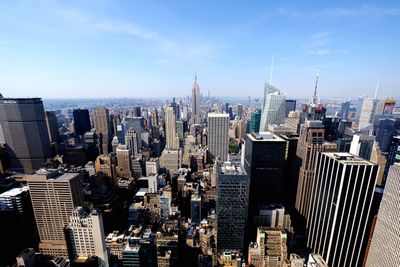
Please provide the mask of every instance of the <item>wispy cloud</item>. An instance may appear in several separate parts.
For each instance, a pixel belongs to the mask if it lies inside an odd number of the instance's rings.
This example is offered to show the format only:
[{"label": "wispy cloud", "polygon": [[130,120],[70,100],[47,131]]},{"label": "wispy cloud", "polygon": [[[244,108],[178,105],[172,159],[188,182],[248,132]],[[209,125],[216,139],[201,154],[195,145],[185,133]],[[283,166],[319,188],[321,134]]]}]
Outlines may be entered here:
[{"label": "wispy cloud", "polygon": [[390,8],[376,6],[362,5],[363,6],[352,8],[344,8],[340,7],[325,9],[314,13],[314,16],[320,16],[341,17],[366,17],[371,18],[375,17],[394,16],[400,16],[400,7]]},{"label": "wispy cloud", "polygon": [[123,20],[106,18],[87,13],[80,9],[76,8],[58,6],[53,2],[47,3],[47,9],[69,24],[80,29],[91,31],[95,33],[106,34],[121,34],[147,41],[162,51],[166,57],[170,57],[164,61],[172,61],[171,57],[179,59],[188,59],[210,57],[216,53],[220,49],[221,45],[211,42],[202,40],[198,40],[191,42],[186,40],[183,42],[165,36],[156,30],[148,28],[135,22]]}]

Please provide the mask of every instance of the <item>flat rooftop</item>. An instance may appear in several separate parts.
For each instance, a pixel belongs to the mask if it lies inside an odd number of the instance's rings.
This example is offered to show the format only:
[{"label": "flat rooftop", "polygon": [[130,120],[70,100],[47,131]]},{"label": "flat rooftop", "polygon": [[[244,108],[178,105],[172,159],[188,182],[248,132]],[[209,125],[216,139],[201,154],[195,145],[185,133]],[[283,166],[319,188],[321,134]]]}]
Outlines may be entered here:
[{"label": "flat rooftop", "polygon": [[342,163],[347,164],[354,164],[354,163],[358,164],[371,165],[375,165],[375,164],[367,160],[352,154],[347,152],[322,152],[322,154],[339,161]]},{"label": "flat rooftop", "polygon": [[19,195],[20,194],[29,190],[28,186],[24,186],[19,188],[14,188],[2,193],[1,195],[0,193],[0,198],[5,197],[3,198],[10,197],[14,197]]},{"label": "flat rooftop", "polygon": [[247,134],[247,136],[251,141],[256,142],[284,142],[286,141],[277,135],[270,132],[260,132],[258,133],[251,133]]}]

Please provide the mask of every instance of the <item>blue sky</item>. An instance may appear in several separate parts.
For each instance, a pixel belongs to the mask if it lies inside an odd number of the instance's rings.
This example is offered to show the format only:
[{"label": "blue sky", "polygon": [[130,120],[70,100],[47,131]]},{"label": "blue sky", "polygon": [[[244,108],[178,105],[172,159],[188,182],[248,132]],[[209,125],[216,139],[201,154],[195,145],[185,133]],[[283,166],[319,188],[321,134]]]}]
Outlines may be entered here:
[{"label": "blue sky", "polygon": [[307,97],[312,95],[317,65],[320,66],[319,96],[344,98],[373,93],[378,79],[380,80],[379,96],[400,96],[399,78],[400,70],[400,1],[381,1],[369,2],[347,1],[148,1],[38,1],[0,0],[0,92],[7,97],[39,96],[44,98],[81,97],[145,97],[186,96],[190,93],[196,71],[203,95],[209,90],[212,96],[263,96],[263,83],[269,79],[271,55],[274,55],[273,84],[285,92],[289,97]]}]

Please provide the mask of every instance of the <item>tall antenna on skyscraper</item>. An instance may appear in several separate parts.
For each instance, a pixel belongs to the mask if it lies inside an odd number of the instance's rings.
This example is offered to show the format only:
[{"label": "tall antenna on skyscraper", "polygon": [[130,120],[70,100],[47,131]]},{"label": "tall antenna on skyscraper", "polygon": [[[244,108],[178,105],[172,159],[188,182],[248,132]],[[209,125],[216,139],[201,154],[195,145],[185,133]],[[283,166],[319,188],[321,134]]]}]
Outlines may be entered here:
[{"label": "tall antenna on skyscraper", "polygon": [[271,62],[270,71],[270,75],[269,84],[272,84],[273,72],[273,65],[274,55],[272,54]]},{"label": "tall antenna on skyscraper", "polygon": [[380,82],[379,79],[378,79],[376,87],[374,96],[374,100],[377,98],[379,85]]},{"label": "tall antenna on skyscraper", "polygon": [[312,103],[316,105],[318,100],[317,97],[317,89],[318,85],[319,71],[319,67],[318,65],[317,70],[316,80],[314,94],[313,96]]},{"label": "tall antenna on skyscraper", "polygon": [[197,72],[195,72],[195,84],[197,81]]}]

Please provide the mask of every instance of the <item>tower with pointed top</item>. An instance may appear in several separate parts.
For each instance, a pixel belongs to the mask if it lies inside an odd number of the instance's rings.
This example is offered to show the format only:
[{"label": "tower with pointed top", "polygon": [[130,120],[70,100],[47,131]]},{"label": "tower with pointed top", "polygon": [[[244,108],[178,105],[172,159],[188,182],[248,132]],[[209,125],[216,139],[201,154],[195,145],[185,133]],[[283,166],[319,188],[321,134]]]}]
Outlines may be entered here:
[{"label": "tower with pointed top", "polygon": [[192,97],[191,101],[192,115],[192,120],[191,118],[192,123],[200,123],[200,90],[199,86],[197,82],[197,74],[195,74],[195,80],[192,89]]}]

